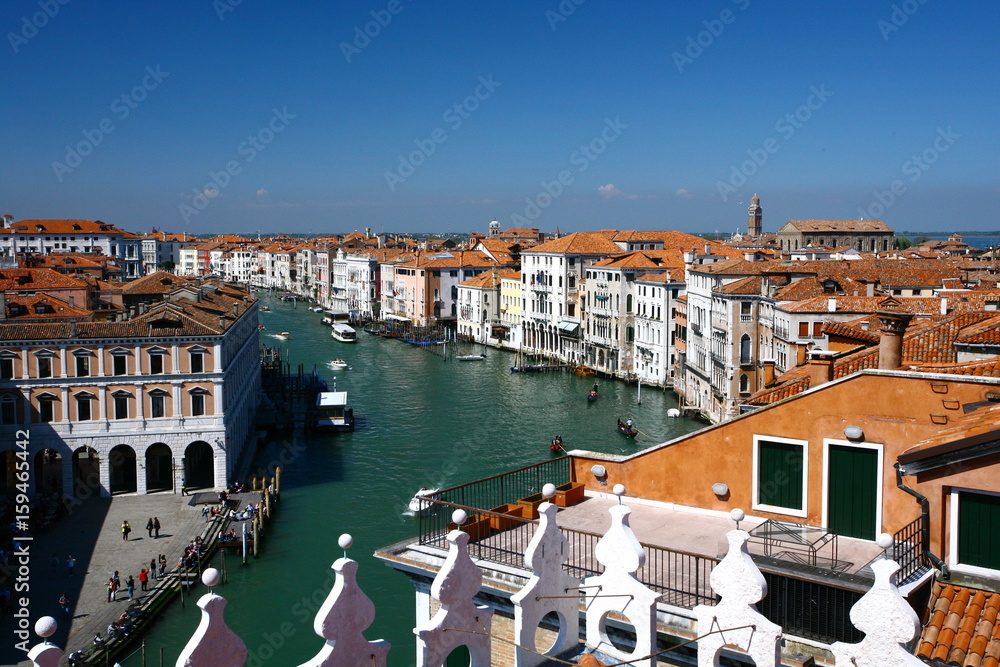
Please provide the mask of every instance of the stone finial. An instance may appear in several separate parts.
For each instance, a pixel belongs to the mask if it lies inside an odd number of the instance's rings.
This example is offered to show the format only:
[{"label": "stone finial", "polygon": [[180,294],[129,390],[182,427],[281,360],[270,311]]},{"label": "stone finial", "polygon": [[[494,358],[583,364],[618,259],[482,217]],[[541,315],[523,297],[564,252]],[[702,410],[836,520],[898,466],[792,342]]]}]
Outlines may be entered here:
[{"label": "stone finial", "polygon": [[893,560],[885,559],[872,562],[871,567],[875,575],[875,584],[851,609],[850,618],[857,629],[865,633],[865,637],[859,644],[833,643],[832,648],[837,664],[854,665],[861,667],[918,667],[925,664],[901,646],[916,637],[920,627],[917,615],[898,591],[897,576],[900,566]]},{"label": "stone finial", "polygon": [[63,650],[53,644],[48,644],[47,639],[54,634],[58,627],[55,619],[49,616],[44,616],[37,620],[34,627],[36,634],[43,638],[43,643],[36,645],[30,649],[27,655],[28,659],[32,661],[34,667],[57,667],[64,654]]},{"label": "stone finial", "polygon": [[241,639],[226,625],[223,615],[227,601],[223,597],[210,593],[202,596],[196,604],[202,609],[202,616],[198,627],[176,661],[175,667],[243,667],[247,657],[247,650]]},{"label": "stone finial", "polygon": [[533,570],[533,575],[521,590],[510,598],[514,606],[515,627],[513,636],[517,645],[515,652],[515,667],[534,667],[546,662],[546,658],[521,647],[538,650],[535,644],[535,632],[545,615],[552,611],[558,615],[560,623],[559,636],[545,655],[557,655],[575,646],[579,640],[579,600],[577,596],[580,580],[566,573],[563,566],[569,555],[569,544],[556,523],[557,505],[546,502],[539,506],[539,524],[525,552],[525,565]]},{"label": "stone finial", "polygon": [[[766,582],[747,550],[748,532],[737,529],[727,533],[728,553],[712,572],[710,579],[713,590],[722,598],[716,606],[699,605],[694,608],[700,636],[714,630],[723,631],[701,638],[698,643],[698,667],[718,667],[723,646],[735,646],[751,656],[758,667],[778,667],[781,663],[781,628],[764,617],[755,606],[767,593]],[[730,628],[743,628],[738,630],[727,630]]]},{"label": "stone finial", "polygon": [[339,558],[332,566],[338,575],[335,585],[319,610],[314,621],[314,631],[327,642],[316,656],[298,667],[355,667],[362,664],[374,667],[385,667],[390,644],[382,640],[367,642],[363,633],[375,620],[375,606],[358,585],[356,577],[358,562],[348,558]]},{"label": "stone finial", "polygon": [[455,648],[466,644],[471,655],[471,667],[489,667],[491,662],[491,631],[493,610],[485,606],[476,606],[472,600],[482,587],[482,575],[468,553],[469,534],[459,530],[452,530],[447,537],[450,544],[448,555],[431,588],[431,597],[440,603],[440,609],[429,621],[414,628],[417,639],[417,667],[439,667]]},{"label": "stone finial", "polygon": [[[645,562],[645,554],[629,523],[630,508],[626,505],[615,505],[610,508],[611,526],[595,547],[595,556],[605,567],[603,574],[585,578],[587,644],[597,650],[634,665],[645,664],[654,667],[657,659],[637,660],[656,652],[656,603],[659,595],[639,581],[635,573]],[[624,617],[634,628],[637,648],[631,653],[625,653],[612,644],[607,633],[607,617],[612,614]]]}]

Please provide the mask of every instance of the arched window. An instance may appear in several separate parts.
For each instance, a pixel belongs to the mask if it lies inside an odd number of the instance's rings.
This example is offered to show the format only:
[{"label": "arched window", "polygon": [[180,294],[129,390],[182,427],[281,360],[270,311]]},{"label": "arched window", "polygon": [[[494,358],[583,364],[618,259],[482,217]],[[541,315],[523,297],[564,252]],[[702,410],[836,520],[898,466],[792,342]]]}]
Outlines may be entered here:
[{"label": "arched window", "polygon": [[741,394],[749,393],[749,377],[746,373],[742,373],[740,377],[739,384],[739,390]]},{"label": "arched window", "polygon": [[744,334],[741,338],[740,343],[740,365],[748,365],[751,361],[751,339],[748,334]]}]

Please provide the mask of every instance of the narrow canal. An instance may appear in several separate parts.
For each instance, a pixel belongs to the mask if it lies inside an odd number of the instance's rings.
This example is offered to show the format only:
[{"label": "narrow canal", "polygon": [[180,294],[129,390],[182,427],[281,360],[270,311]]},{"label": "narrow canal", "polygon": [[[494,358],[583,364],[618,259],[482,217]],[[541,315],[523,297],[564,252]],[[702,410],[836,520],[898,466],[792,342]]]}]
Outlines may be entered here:
[{"label": "narrow canal", "polygon": [[[376,621],[366,634],[369,639],[383,638],[393,643],[389,665],[408,665],[414,663],[414,596],[408,578],[386,568],[371,556],[376,548],[416,535],[417,522],[406,510],[407,502],[419,487],[446,487],[550,459],[549,440],[561,433],[566,447],[618,453],[633,452],[702,427],[702,422],[665,416],[677,399],[672,393],[645,387],[638,406],[636,386],[600,380],[600,399],[589,403],[585,397],[594,380],[566,373],[512,374],[513,353],[459,343],[459,354],[486,352],[484,361],[446,361],[426,350],[359,332],[358,343],[350,345],[334,341],[318,313],[264,296],[272,312],[261,313],[263,343],[282,347],[293,365],[317,366],[330,383],[335,376],[338,390],[346,390],[358,421],[356,432],[307,437],[304,442],[271,442],[266,457],[275,459],[283,453],[282,502],[259,559],[243,567],[232,554],[227,559],[228,581],[216,590],[227,598],[226,621],[250,649],[247,665],[298,665],[316,654],[324,642],[312,630],[313,617],[333,584],[332,562],[343,554],[336,543],[340,533],[351,532],[355,540],[349,555],[360,563],[359,581],[376,606]],[[194,604],[203,587],[182,606],[175,601],[146,639],[148,663],[156,666],[160,647],[164,648],[164,665],[172,665],[199,622],[200,611]],[[632,417],[642,433],[633,441],[622,438],[615,427],[617,417]],[[350,364],[350,370],[334,371],[327,364],[339,356]],[[141,665],[138,654],[121,663],[127,667]],[[285,342],[273,336],[282,330],[292,334]]]}]

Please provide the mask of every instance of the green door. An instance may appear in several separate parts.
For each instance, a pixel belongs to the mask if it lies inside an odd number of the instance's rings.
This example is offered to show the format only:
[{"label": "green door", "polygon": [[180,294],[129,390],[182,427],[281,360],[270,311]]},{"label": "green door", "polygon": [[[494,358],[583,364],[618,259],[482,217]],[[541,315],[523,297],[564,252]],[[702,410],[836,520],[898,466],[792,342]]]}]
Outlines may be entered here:
[{"label": "green door", "polygon": [[878,450],[830,444],[828,452],[828,530],[842,536],[873,540],[877,537],[877,504],[879,483]]},{"label": "green door", "polygon": [[1000,543],[996,540],[997,530],[1000,526],[1000,496],[966,492],[959,492],[959,515],[958,560],[962,564],[992,569],[1000,569]]}]

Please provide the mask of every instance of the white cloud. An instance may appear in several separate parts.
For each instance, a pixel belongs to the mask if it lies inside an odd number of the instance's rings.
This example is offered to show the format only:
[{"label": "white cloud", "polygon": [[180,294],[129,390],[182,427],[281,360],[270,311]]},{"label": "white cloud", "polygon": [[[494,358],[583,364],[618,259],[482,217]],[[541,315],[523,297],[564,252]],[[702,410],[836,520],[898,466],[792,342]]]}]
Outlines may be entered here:
[{"label": "white cloud", "polygon": [[675,196],[682,199],[688,199],[694,196],[689,190],[682,188],[675,191]]},{"label": "white cloud", "polygon": [[630,194],[623,191],[613,184],[609,183],[598,187],[598,190],[604,199],[620,198],[625,199],[638,199],[637,195]]},{"label": "white cloud", "polygon": [[269,192],[264,188],[259,188],[256,192],[256,196],[260,199],[267,199],[269,196]]}]

